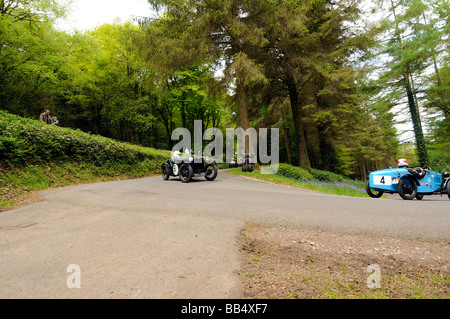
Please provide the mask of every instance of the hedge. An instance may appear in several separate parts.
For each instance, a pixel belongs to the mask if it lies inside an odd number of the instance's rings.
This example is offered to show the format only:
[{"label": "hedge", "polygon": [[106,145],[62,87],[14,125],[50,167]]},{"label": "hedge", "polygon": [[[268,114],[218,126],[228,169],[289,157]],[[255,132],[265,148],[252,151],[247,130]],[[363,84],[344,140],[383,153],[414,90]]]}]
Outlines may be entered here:
[{"label": "hedge", "polygon": [[97,135],[91,134],[76,130],[46,124],[39,121],[20,117],[0,110],[0,161],[9,166],[18,166],[51,162],[64,162],[68,161],[87,162],[100,166],[108,163],[127,164],[136,164],[148,159],[157,164],[162,163],[170,156],[170,152],[135,145],[114,140]]}]

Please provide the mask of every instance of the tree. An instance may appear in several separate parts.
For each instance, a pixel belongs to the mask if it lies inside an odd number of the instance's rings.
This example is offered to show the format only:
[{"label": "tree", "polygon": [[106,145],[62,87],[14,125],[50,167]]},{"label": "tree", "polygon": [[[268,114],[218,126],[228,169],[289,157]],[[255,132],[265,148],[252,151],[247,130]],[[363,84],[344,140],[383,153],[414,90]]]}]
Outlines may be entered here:
[{"label": "tree", "polygon": [[[241,127],[245,130],[249,127],[249,120],[247,107],[246,86],[251,82],[265,80],[260,68],[246,53],[248,46],[263,46],[265,41],[262,31],[254,22],[259,15],[266,10],[266,5],[270,2],[260,1],[245,1],[227,0],[219,2],[177,0],[179,1],[151,0],[150,3],[158,10],[164,10],[163,20],[168,21],[169,34],[176,33],[189,52],[192,47],[192,43],[196,43],[198,48],[198,55],[215,62],[225,61],[228,82],[233,84],[235,88],[235,96],[238,107]],[[184,26],[183,32],[179,32],[180,23]],[[249,151],[247,143],[245,151]],[[179,24],[173,22],[179,20]]]},{"label": "tree", "polygon": [[386,32],[387,40],[381,52],[390,57],[387,67],[387,70],[380,79],[384,85],[389,86],[393,93],[398,93],[397,89],[401,88],[406,96],[406,100],[411,118],[419,161],[421,166],[426,166],[428,162],[428,158],[426,144],[419,112],[418,100],[415,96],[415,89],[413,85],[414,72],[423,69],[424,57],[426,53],[425,46],[422,45],[418,47],[413,36],[417,21],[415,20],[421,16],[422,11],[421,7],[414,6],[414,0],[401,0],[395,3],[393,0],[389,0],[386,4],[389,8],[390,15],[382,21]]},{"label": "tree", "polygon": [[49,1],[1,0],[0,5],[0,103],[3,108],[18,114],[36,117],[45,108],[52,108],[61,93],[58,88],[63,77],[70,76],[71,69],[62,67],[65,63],[62,57],[63,53],[66,49],[64,38],[64,34],[53,29],[53,19],[63,16],[65,8],[55,1]]}]

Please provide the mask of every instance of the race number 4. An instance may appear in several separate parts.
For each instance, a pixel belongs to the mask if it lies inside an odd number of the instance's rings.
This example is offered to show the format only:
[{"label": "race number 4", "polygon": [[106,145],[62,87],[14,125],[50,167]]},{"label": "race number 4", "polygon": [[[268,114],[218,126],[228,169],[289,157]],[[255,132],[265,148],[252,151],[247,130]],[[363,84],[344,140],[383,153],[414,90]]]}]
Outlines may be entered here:
[{"label": "race number 4", "polygon": [[378,176],[376,175],[373,177],[373,181],[374,185],[392,185],[392,180],[391,176]]}]

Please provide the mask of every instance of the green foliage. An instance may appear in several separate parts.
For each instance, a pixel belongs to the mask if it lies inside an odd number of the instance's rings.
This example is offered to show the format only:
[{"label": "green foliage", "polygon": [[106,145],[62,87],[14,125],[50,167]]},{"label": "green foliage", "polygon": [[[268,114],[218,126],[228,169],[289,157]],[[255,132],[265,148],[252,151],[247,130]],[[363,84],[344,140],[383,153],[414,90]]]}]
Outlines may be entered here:
[{"label": "green foliage", "polygon": [[[416,0],[377,0],[387,17],[372,27],[362,25],[361,7],[354,1],[291,0],[287,1],[255,0],[194,1],[178,0],[150,0],[155,9],[162,9],[155,19],[141,19],[138,26],[130,22],[105,24],[91,31],[68,33],[57,31],[54,20],[65,15],[67,1],[45,0],[34,1],[6,0],[0,2],[0,106],[11,113],[37,119],[42,110],[48,108],[58,117],[62,125],[136,144],[162,148],[172,148],[171,133],[177,126],[192,129],[194,120],[203,120],[204,128],[246,126],[283,128],[280,158],[316,172],[317,178],[332,179],[331,175],[316,170],[327,171],[363,179],[369,171],[392,165],[398,156],[399,141],[392,110],[408,103],[413,114],[416,107],[428,111],[428,146],[420,135],[417,147],[420,162],[425,162],[428,147],[430,166],[446,167],[450,119],[449,110],[448,1]],[[122,163],[144,163],[147,157],[137,150],[121,151],[121,143],[99,142],[100,137],[51,127],[45,127],[25,121],[21,130],[12,124],[0,140],[3,161],[13,165],[73,159],[87,161],[102,166],[107,159]],[[412,117],[417,135],[421,134],[420,120],[417,114]],[[223,67],[223,78],[214,76]]]},{"label": "green foliage", "polygon": [[[401,113],[409,113],[407,122],[411,122],[414,132],[417,156],[420,166],[431,165],[431,159],[428,155],[427,145],[421,123],[429,122],[429,131],[436,132],[436,126],[446,127],[439,135],[450,136],[450,118],[448,97],[449,85],[447,74],[449,69],[448,58],[449,29],[448,24],[448,1],[420,0],[381,0],[376,2],[385,17],[375,26],[381,33],[377,35],[379,43],[376,59],[372,63],[379,66],[375,68],[380,86],[374,96],[377,101],[382,101],[390,108],[397,106]],[[428,114],[423,112],[419,117],[419,112],[424,107]],[[403,105],[408,105],[407,112],[404,111]],[[380,60],[384,61],[383,65],[378,65]],[[423,115],[428,115],[428,119]]]},{"label": "green foliage", "polygon": [[0,161],[10,166],[18,166],[54,162],[82,162],[100,166],[117,164],[130,165],[138,164],[157,170],[162,163],[171,155],[169,151],[160,151],[116,141],[96,135],[89,134],[76,130],[45,124],[38,121],[19,117],[4,111],[0,111]]},{"label": "green foliage", "polygon": [[429,162],[432,169],[441,172],[445,171],[450,172],[450,141],[441,143],[438,144],[434,143],[430,145],[429,152],[429,158],[430,156]]},{"label": "green foliage", "polygon": [[315,179],[320,181],[331,182],[343,182],[347,180],[341,175],[333,173],[328,171],[324,171],[315,169],[311,169],[310,172],[314,178]]},{"label": "green foliage", "polygon": [[290,165],[281,163],[280,162],[278,170],[276,174],[281,176],[285,176],[296,180],[314,180],[314,176],[309,172],[303,168]]}]

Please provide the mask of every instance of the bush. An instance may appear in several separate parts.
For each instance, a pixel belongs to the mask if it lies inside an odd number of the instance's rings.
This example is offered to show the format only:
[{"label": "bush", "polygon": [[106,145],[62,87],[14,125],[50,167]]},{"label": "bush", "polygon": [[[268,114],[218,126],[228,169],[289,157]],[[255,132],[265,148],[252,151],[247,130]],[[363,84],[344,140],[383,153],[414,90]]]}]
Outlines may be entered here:
[{"label": "bush", "polygon": [[328,171],[324,171],[315,169],[311,169],[310,172],[316,180],[330,182],[343,182],[347,180],[342,176]]},{"label": "bush", "polygon": [[303,168],[281,163],[278,170],[277,175],[283,176],[297,180],[311,181],[314,180],[326,182],[336,183],[341,182],[345,182],[348,180],[341,175],[333,173],[328,171],[324,171],[315,169],[311,169],[310,171],[303,169]]},{"label": "bush", "polygon": [[278,170],[276,174],[281,176],[285,176],[296,180],[302,179],[300,180],[314,180],[314,176],[311,173],[304,169],[300,167],[293,166],[286,164],[280,163],[279,166]]}]

